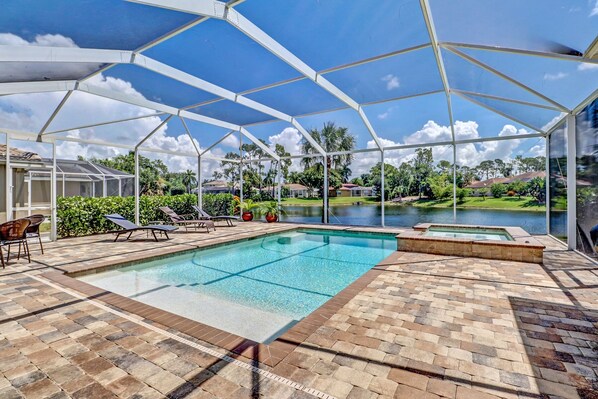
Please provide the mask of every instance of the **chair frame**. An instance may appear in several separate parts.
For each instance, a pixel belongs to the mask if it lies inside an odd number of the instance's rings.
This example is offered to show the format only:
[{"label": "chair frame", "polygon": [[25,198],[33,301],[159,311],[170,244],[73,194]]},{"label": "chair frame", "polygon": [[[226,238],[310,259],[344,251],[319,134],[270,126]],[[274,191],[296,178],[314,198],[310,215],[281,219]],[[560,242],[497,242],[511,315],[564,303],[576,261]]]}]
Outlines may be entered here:
[{"label": "chair frame", "polygon": [[[21,255],[21,245],[23,245],[24,252],[27,256],[29,264],[31,260],[27,239],[27,230],[32,221],[26,218],[22,218],[6,222],[0,225],[0,259],[3,270],[10,259],[10,249],[13,244],[18,244],[19,246],[17,256],[17,260],[19,260]],[[7,239],[3,236],[2,229],[3,225],[6,228],[7,225],[11,226],[17,223],[27,223],[24,228],[22,237],[20,238]],[[6,264],[3,256],[2,247],[6,245],[8,246]]]},{"label": "chair frame", "polygon": [[223,215],[213,216],[204,211],[203,209],[196,205],[192,205],[193,209],[198,212],[199,218],[203,220],[210,220],[214,222],[221,221],[225,221],[228,227],[235,227],[233,221],[240,219],[238,217],[234,216],[227,215]]},{"label": "chair frame", "polygon": [[185,227],[187,232],[189,228],[193,228],[196,230],[200,228],[206,228],[207,233],[209,233],[211,227],[215,231],[216,229],[213,221],[202,219],[196,219],[192,220],[186,219],[181,215],[179,215],[173,210],[169,206],[163,206],[158,208],[167,215],[173,224],[177,225],[177,224]]}]

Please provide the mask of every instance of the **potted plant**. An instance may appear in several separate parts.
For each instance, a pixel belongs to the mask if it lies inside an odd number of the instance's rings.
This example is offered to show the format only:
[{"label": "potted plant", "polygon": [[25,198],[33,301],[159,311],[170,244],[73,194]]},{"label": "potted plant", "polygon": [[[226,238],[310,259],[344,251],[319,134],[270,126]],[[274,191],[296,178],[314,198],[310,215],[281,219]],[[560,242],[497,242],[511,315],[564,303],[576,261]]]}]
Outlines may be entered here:
[{"label": "potted plant", "polygon": [[247,199],[249,200],[239,202],[239,208],[242,212],[242,219],[245,221],[249,221],[253,220],[253,211],[258,209],[260,205],[254,202],[250,199]]},{"label": "potted plant", "polygon": [[269,223],[277,222],[278,220],[278,215],[283,212],[279,207],[277,202],[275,201],[270,201],[272,202],[263,203],[261,206],[261,210],[265,215],[266,221]]}]

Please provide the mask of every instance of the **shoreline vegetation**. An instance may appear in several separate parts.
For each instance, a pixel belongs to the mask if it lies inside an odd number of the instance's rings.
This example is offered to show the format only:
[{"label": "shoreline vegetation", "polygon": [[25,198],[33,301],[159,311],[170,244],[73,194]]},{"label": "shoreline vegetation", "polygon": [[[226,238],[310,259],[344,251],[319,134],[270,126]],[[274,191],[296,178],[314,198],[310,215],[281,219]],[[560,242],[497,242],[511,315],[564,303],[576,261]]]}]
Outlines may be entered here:
[{"label": "shoreline vegetation", "polygon": [[[528,211],[545,212],[546,208],[544,204],[538,204],[533,197],[520,197],[514,196],[497,198],[489,197],[484,198],[480,197],[467,197],[461,202],[457,202],[457,209],[488,209],[495,210]],[[412,197],[408,197],[401,202],[386,201],[385,206],[412,206],[422,208],[452,208],[453,204],[452,199],[440,200],[433,200],[424,198],[420,199]],[[330,197],[330,206],[362,206],[380,205],[380,201],[373,197]],[[282,198],[282,206],[322,206],[323,202],[321,198]]]}]

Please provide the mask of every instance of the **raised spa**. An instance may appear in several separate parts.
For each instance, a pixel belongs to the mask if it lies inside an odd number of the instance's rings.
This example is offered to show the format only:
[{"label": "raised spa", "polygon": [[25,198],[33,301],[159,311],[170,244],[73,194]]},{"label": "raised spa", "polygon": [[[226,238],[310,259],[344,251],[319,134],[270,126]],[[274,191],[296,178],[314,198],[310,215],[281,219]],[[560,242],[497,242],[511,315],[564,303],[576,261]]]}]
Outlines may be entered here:
[{"label": "raised spa", "polygon": [[516,227],[478,226],[465,225],[432,224],[427,223],[414,226],[412,230],[401,233],[397,237],[397,247],[399,251],[428,253],[442,255],[480,257],[480,258],[538,263],[542,263],[544,246],[523,229]]}]

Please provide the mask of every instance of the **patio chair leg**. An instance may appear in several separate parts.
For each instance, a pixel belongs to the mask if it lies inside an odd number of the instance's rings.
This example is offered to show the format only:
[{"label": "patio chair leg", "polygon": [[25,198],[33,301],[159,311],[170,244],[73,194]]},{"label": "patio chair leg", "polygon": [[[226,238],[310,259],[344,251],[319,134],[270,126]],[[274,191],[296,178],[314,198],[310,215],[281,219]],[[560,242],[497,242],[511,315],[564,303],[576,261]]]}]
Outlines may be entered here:
[{"label": "patio chair leg", "polygon": [[38,235],[38,238],[41,250],[41,253],[44,254],[44,251],[41,238],[41,235]]},{"label": "patio chair leg", "polygon": [[164,232],[165,237],[166,235],[167,240],[169,240],[170,239],[167,232],[165,230]]},{"label": "patio chair leg", "polygon": [[10,252],[11,244],[8,244],[8,250],[7,259],[6,261],[8,262],[10,258]]},{"label": "patio chair leg", "polygon": [[19,240],[18,246],[19,244],[18,249],[17,260],[20,260],[21,248],[21,243]]},{"label": "patio chair leg", "polygon": [[116,237],[113,242],[116,242],[120,236],[120,233],[118,233],[117,232]]},{"label": "patio chair leg", "polygon": [[0,246],[0,261],[2,265],[2,268],[5,269],[5,264],[2,251],[2,246]]},{"label": "patio chair leg", "polygon": [[127,237],[127,240],[129,240],[132,234],[132,230]]},{"label": "patio chair leg", "polygon": [[28,259],[28,263],[31,263],[30,252],[28,245],[28,243],[26,239],[24,242],[24,249],[26,250]]},{"label": "patio chair leg", "polygon": [[155,231],[151,230],[153,231],[151,231],[155,241],[158,242],[157,235],[156,237]]}]

